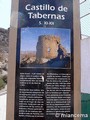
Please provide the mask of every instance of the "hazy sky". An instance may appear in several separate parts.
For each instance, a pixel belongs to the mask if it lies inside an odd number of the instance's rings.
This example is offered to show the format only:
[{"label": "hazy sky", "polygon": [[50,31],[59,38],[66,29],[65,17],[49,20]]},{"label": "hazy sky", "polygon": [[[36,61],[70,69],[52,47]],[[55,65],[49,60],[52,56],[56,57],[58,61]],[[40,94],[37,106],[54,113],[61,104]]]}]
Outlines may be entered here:
[{"label": "hazy sky", "polygon": [[0,0],[0,26],[1,28],[5,28],[6,29],[10,27],[10,20],[11,6],[11,0]]},{"label": "hazy sky", "polygon": [[[90,24],[90,15],[86,15],[88,16],[81,18],[81,32],[83,35],[87,35],[90,36],[90,26],[89,28]],[[89,13],[90,13],[90,0],[86,0],[86,2],[84,2],[84,3],[80,5],[80,17],[81,17]],[[79,1],[83,1],[85,0],[81,0]]]},{"label": "hazy sky", "polygon": [[21,34],[21,51],[36,51],[36,44],[37,46],[38,37],[41,35],[52,35],[59,36],[61,41],[60,44],[61,42],[62,46],[66,47],[65,48],[68,52],[69,54],[70,52],[70,44],[71,38],[70,37],[71,31],[68,29],[52,28],[54,29],[50,28],[38,28],[40,29],[36,28],[23,28]]}]

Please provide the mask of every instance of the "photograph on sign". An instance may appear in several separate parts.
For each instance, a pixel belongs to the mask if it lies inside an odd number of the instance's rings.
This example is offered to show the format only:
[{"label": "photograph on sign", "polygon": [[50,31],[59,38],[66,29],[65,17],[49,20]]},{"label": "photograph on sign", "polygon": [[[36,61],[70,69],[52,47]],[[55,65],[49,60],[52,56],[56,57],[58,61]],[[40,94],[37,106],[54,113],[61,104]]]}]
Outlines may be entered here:
[{"label": "photograph on sign", "polygon": [[25,68],[31,67],[43,68],[41,67],[49,68],[70,68],[70,59],[71,51],[70,42],[71,42],[70,38],[71,32],[70,34],[70,29],[53,28],[22,28],[21,31],[21,41],[20,58],[20,66],[23,67],[27,67]]}]

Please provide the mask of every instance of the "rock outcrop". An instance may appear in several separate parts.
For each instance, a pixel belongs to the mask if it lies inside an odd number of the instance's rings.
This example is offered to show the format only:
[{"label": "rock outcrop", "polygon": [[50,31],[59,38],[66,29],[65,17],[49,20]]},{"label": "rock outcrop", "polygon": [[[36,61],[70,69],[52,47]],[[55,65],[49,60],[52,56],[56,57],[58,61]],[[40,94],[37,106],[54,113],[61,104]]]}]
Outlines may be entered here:
[{"label": "rock outcrop", "polygon": [[[7,71],[7,67],[6,68],[4,67],[8,65],[7,64],[8,60],[8,55],[9,43],[9,39],[8,41],[9,35],[9,28],[8,30],[1,28],[0,29],[0,64],[2,63],[4,69],[5,68],[6,69]],[[1,65],[0,66],[1,68]]]},{"label": "rock outcrop", "polygon": [[57,53],[58,51],[58,56],[57,57],[61,59],[62,59],[68,56],[67,50],[60,44],[58,45],[58,49]]},{"label": "rock outcrop", "polygon": [[[7,69],[8,69],[8,48],[9,48],[9,40],[8,40],[8,37],[9,37],[9,29],[7,30],[6,29],[0,28],[0,86],[2,86],[3,83],[5,85],[7,83],[7,75],[8,75]],[[1,87],[0,88],[1,89]],[[5,84],[4,83],[5,83]]]},{"label": "rock outcrop", "polygon": [[8,46],[9,42],[8,38],[9,34],[9,28],[8,30],[1,28],[0,29],[0,53],[8,53]]},{"label": "rock outcrop", "polygon": [[39,36],[36,48],[37,52],[36,50],[36,60],[40,62],[38,63],[43,63],[44,62],[44,60],[43,60],[41,59],[45,59],[45,62],[46,61],[48,61],[46,59],[51,59],[55,58],[55,56],[56,58],[58,53],[57,53],[59,42],[60,44],[60,38],[58,36],[50,35],[42,35],[40,36]]}]

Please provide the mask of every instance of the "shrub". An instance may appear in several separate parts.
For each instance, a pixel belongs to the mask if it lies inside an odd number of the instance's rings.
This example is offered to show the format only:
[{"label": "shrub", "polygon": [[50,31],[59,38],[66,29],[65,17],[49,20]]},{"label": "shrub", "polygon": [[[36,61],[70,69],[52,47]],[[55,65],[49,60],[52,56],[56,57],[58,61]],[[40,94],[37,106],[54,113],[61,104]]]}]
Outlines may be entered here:
[{"label": "shrub", "polygon": [[6,85],[7,83],[7,75],[2,78]]},{"label": "shrub", "polygon": [[1,78],[0,80],[0,90],[4,88],[5,87],[5,83]]}]

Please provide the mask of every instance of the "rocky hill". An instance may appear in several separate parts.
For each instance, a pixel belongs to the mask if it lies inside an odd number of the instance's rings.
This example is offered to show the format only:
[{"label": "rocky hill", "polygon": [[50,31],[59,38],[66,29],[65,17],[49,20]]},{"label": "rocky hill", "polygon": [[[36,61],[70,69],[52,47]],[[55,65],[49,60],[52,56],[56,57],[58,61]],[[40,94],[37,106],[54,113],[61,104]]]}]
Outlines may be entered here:
[{"label": "rocky hill", "polygon": [[1,28],[0,29],[0,90],[4,88],[7,82],[7,78],[8,72],[7,74],[8,64],[8,54],[9,42],[9,38],[8,40],[9,36],[8,38],[9,34],[9,28],[8,30]]},{"label": "rocky hill", "polygon": [[1,52],[4,53],[8,53],[8,45],[9,43],[8,40],[9,42],[8,38],[9,34],[9,30],[8,30],[1,28],[0,29],[0,54]]}]

